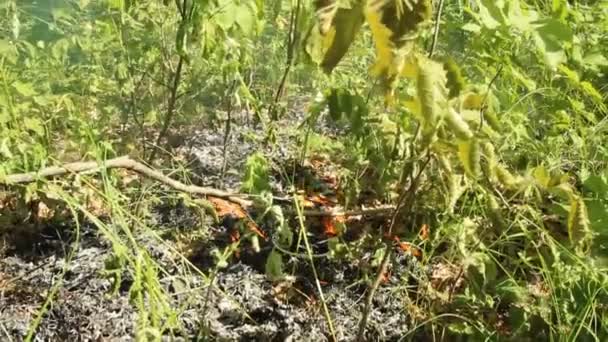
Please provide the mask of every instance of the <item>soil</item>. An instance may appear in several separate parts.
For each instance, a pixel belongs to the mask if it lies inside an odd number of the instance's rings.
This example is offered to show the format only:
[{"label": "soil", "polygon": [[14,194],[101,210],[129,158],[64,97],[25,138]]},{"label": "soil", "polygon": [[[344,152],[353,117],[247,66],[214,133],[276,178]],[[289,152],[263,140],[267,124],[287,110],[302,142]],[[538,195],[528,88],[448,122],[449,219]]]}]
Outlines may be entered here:
[{"label": "soil", "polygon": [[[215,273],[212,249],[225,247],[230,242],[227,233],[232,222],[226,219],[217,224],[208,219],[201,222],[201,217],[185,206],[183,202],[157,204],[148,224],[155,232],[168,237],[165,244],[143,232],[136,236],[137,242],[144,247],[164,271],[159,273],[160,285],[169,296],[172,308],[177,308],[178,328],[162,332],[163,340],[272,341],[320,341],[331,340],[309,261],[302,257],[285,258],[285,269],[295,271],[283,279],[271,281],[264,271],[264,262],[273,245],[262,242],[260,252],[255,252],[244,243],[238,258],[232,258],[226,267]],[[106,271],[114,252],[110,243],[93,225],[84,223],[80,228],[80,241],[72,258],[66,266],[66,259],[75,242],[74,226],[48,225],[21,241],[5,232],[0,237],[4,242],[0,249],[0,341],[22,341],[34,321],[41,319],[33,338],[38,341],[127,341],[136,339],[138,313],[131,299],[132,277],[125,271],[116,287]],[[290,150],[286,146],[298,146],[295,141],[297,129],[284,130],[274,148],[264,141],[262,128],[234,124],[228,142],[226,168],[222,178],[224,130],[209,128],[192,132],[177,152],[191,157],[190,167],[197,183],[229,190],[238,190],[244,164],[248,156],[257,151],[276,161],[292,160],[298,151]],[[370,253],[363,260],[351,261],[316,258],[315,263],[338,340],[345,341],[354,340],[369,283],[374,276]],[[410,327],[410,318],[404,298],[406,281],[399,276],[411,272],[424,272],[410,255],[399,255],[386,282],[375,295],[373,309],[369,316],[366,340],[398,340]],[[190,241],[189,267],[174,252],[178,236],[193,233],[203,225],[211,232],[211,238]],[[277,126],[294,127],[302,120],[302,114],[290,113]],[[319,236],[313,240],[315,254],[327,251],[327,240]],[[285,194],[287,187],[278,175],[272,184],[276,194]],[[42,305],[55,292],[42,317],[38,317]],[[212,287],[199,273],[211,275]],[[274,227],[262,226],[270,236]]]}]

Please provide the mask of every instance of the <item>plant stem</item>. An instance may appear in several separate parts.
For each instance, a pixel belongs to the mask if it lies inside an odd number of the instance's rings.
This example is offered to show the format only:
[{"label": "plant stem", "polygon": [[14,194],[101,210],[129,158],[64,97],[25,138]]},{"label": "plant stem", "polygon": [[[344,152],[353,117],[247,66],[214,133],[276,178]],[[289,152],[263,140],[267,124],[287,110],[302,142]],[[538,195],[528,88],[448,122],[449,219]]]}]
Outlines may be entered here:
[{"label": "plant stem", "polygon": [[[167,112],[160,132],[152,149],[151,153],[147,160],[148,164],[152,162],[156,156],[157,152],[160,147],[160,143],[165,136],[173,120],[175,112],[175,106],[178,96],[178,90],[181,79],[183,65],[185,61],[185,57],[182,51],[178,51],[179,55],[178,63],[173,78],[171,89],[171,93],[168,102]],[[188,0],[183,0],[180,4],[180,0],[175,0],[175,3],[181,16],[180,26],[185,25],[189,20],[194,10],[195,4],[192,3],[189,10],[189,14],[187,8]],[[177,34],[179,37],[179,29]]]},{"label": "plant stem", "polygon": [[231,130],[232,112],[233,108],[232,103],[232,94],[236,85],[236,80],[234,80],[231,85],[228,92],[227,96],[227,117],[225,125],[225,130],[223,140],[223,150],[222,152],[223,158],[220,181],[221,179],[221,185],[223,188],[223,185],[227,163],[227,154],[228,142],[230,135]]},{"label": "plant stem", "polygon": [[315,279],[315,283],[317,288],[322,305],[323,310],[328,327],[330,333],[332,337],[332,341],[337,341],[335,332],[332,320],[324,295],[315,266],[313,252],[307,237],[307,230],[303,218],[303,214],[297,197],[294,193],[294,202],[297,213],[298,220],[303,238],[313,273]]},{"label": "plant stem", "polygon": [[387,268],[391,258],[392,250],[390,242],[386,242],[386,251],[384,255],[377,273],[374,282],[370,288],[362,314],[362,316],[359,322],[358,327],[357,335],[355,341],[364,341],[363,337],[367,323],[368,318],[372,307],[373,302],[373,298],[382,280]]},{"label": "plant stem", "polygon": [[277,117],[275,114],[276,106],[283,95],[289,73],[291,69],[293,62],[295,49],[295,45],[298,40],[298,32],[297,28],[300,15],[301,0],[297,0],[295,8],[293,8],[290,17],[290,24],[287,39],[287,48],[286,65],[272,104],[269,109],[269,113],[272,119],[276,121]]},{"label": "plant stem", "polygon": [[168,104],[167,113],[161,130],[152,149],[151,153],[147,160],[148,163],[151,163],[154,159],[160,146],[161,141],[165,136],[173,120],[174,115],[178,89],[181,78],[183,63],[184,65],[184,57],[180,55],[177,66],[176,71],[174,75],[172,88],[171,89],[171,93]]},{"label": "plant stem", "polygon": [[440,0],[438,5],[438,9],[435,21],[434,31],[433,38],[431,46],[429,53],[429,58],[432,58],[435,51],[438,38],[440,22],[443,8],[444,1]]},{"label": "plant stem", "polygon": [[[426,159],[420,167],[420,169],[413,179],[408,189],[401,194],[392,215],[388,231],[389,238],[391,238],[394,226],[399,215],[404,209],[404,212],[409,212],[413,206],[413,196],[416,194],[420,179],[423,172],[431,159],[430,150],[427,150],[427,155]],[[356,341],[362,341],[370,311],[373,303],[373,298],[381,281],[390,261],[390,256],[392,253],[392,248],[390,240],[386,242],[386,251],[377,274],[374,282],[370,288],[369,294],[366,299],[366,303],[359,323]],[[412,178],[412,173],[409,178]]]}]

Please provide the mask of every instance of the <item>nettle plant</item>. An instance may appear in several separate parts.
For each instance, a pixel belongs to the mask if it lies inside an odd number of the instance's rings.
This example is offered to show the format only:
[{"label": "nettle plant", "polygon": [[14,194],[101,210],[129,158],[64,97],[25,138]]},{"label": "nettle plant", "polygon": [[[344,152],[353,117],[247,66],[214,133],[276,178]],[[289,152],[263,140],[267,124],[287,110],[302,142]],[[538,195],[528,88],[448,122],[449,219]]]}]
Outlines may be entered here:
[{"label": "nettle plant", "polygon": [[[343,147],[337,154],[345,166],[345,186],[348,203],[367,201],[372,197],[396,204],[396,212],[388,229],[389,235],[397,232],[412,236],[424,223],[436,227],[433,239],[427,246],[426,260],[438,251],[449,249],[444,255],[460,264],[471,282],[464,294],[470,293],[469,305],[481,304],[488,310],[498,309],[490,298],[513,287],[528,293],[515,279],[541,273],[551,281],[559,278],[565,285],[555,284],[555,294],[577,298],[572,289],[584,275],[559,271],[581,267],[583,273],[587,270],[594,234],[591,229],[585,201],[569,175],[548,168],[541,164],[516,171],[499,155],[497,146],[504,141],[507,129],[500,122],[501,101],[492,91],[496,77],[488,84],[466,84],[459,68],[449,55],[438,58],[432,58],[438,30],[431,34],[432,3],[427,0],[357,0],[349,1],[315,1],[316,16],[304,46],[307,56],[328,74],[333,72],[367,23],[375,46],[376,58],[370,70],[383,90],[384,98],[380,105],[374,106],[376,99],[362,94],[364,90],[340,87],[325,90],[323,99],[312,106],[309,122],[315,122],[327,108],[329,120],[341,124],[346,132],[340,139]],[[506,295],[505,301],[513,304],[511,316],[519,321],[512,323],[514,329],[531,328],[527,318],[540,316],[547,327],[555,324],[554,319],[539,306],[530,311],[521,310],[522,296],[510,301]],[[560,312],[580,309],[580,303],[593,299],[584,296],[584,300],[553,308],[559,320]],[[420,48],[420,40],[434,36],[430,54]],[[498,269],[501,264],[515,265],[521,275]],[[558,324],[569,325],[577,320],[569,317]],[[502,284],[493,291],[489,285]]]},{"label": "nettle plant", "polygon": [[[495,152],[494,142],[500,140],[502,128],[497,116],[498,104],[488,85],[466,85],[457,65],[447,56],[440,61],[427,56],[419,47],[418,41],[424,34],[432,14],[431,1],[371,1],[320,1],[316,3],[316,23],[309,33],[306,48],[311,60],[317,63],[329,74],[343,57],[365,22],[370,27],[376,50],[376,60],[370,72],[378,78],[383,89],[388,110],[374,114],[365,98],[355,91],[342,88],[328,90],[320,107],[327,106],[331,120],[346,123],[350,134],[345,137],[345,148],[352,152],[360,166],[368,168],[366,172],[384,191],[385,198],[399,198],[405,190],[416,190],[410,184],[421,179],[443,181],[430,188],[436,194],[416,195],[416,200],[444,197],[445,208],[435,208],[439,212],[443,209],[452,213],[459,198],[466,192],[474,193],[478,201],[486,202],[493,225],[505,229],[509,224],[501,212],[508,212],[516,201],[531,206],[541,214],[541,204],[548,199],[568,206],[568,232],[571,246],[581,253],[587,250],[592,237],[583,200],[564,174],[548,172],[542,165],[521,174],[513,173]],[[409,82],[404,85],[399,83],[403,79]]]}]

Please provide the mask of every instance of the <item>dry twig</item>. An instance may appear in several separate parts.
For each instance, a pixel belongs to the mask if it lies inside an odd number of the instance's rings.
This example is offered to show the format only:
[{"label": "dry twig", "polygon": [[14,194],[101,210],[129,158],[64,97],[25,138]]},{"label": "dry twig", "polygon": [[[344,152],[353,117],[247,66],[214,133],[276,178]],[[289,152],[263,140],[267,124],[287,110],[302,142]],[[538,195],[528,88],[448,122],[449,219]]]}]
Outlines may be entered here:
[{"label": "dry twig", "polygon": [[[49,178],[71,174],[98,172],[103,169],[126,169],[155,180],[169,186],[175,190],[187,193],[220,198],[227,200],[240,205],[245,208],[250,207],[253,203],[250,196],[244,194],[234,193],[212,188],[193,185],[188,185],[173,179],[156,170],[153,169],[138,161],[134,160],[127,156],[123,156],[107,160],[101,163],[94,161],[77,162],[44,168],[36,172],[22,173],[8,175],[0,179],[0,184],[4,184],[8,185],[13,184],[30,183],[45,178]],[[353,210],[317,209],[310,209],[302,211],[304,216],[349,216],[368,215],[381,216],[390,214],[396,209],[393,205],[373,208],[365,208]]]}]

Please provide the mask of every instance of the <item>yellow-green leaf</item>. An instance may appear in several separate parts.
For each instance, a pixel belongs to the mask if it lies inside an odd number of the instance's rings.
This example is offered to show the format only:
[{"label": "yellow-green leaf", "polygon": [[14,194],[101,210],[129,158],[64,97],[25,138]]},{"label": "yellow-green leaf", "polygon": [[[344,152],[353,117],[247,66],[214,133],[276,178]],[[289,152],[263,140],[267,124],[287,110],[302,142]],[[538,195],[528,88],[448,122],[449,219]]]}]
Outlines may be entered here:
[{"label": "yellow-green leaf", "polygon": [[458,143],[458,155],[461,162],[465,170],[468,175],[475,178],[478,177],[481,171],[481,166],[480,161],[481,153],[479,143],[476,139],[472,139],[467,141],[462,141]]},{"label": "yellow-green leaf", "polygon": [[372,72],[375,76],[380,77],[389,94],[395,86],[397,78],[402,72],[414,45],[414,40],[417,36],[418,25],[431,18],[432,6],[430,0],[368,0],[365,9],[365,16],[371,30],[376,50],[376,60],[372,68]]},{"label": "yellow-green leaf", "polygon": [[589,224],[589,219],[586,207],[583,198],[577,195],[573,195],[571,199],[571,203],[569,211],[568,224],[568,230],[571,243],[579,250],[586,250],[586,244],[588,243],[592,236]]},{"label": "yellow-green leaf", "polygon": [[333,39],[326,51],[321,65],[326,73],[330,73],[344,56],[351,45],[364,21],[363,8],[363,2],[359,0],[350,8],[340,8],[337,12],[334,18],[332,30],[335,32],[332,34]]},{"label": "yellow-green leaf", "polygon": [[273,280],[281,278],[283,275],[283,262],[281,253],[277,250],[273,249],[269,255],[266,260],[265,269],[267,275]]},{"label": "yellow-green leaf", "polygon": [[445,121],[448,127],[456,136],[458,138],[462,140],[468,140],[473,137],[473,133],[470,128],[467,122],[463,119],[461,115],[452,108],[450,107],[447,111]]}]

